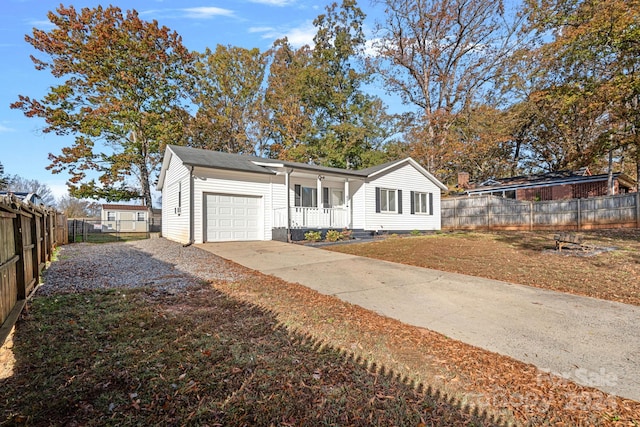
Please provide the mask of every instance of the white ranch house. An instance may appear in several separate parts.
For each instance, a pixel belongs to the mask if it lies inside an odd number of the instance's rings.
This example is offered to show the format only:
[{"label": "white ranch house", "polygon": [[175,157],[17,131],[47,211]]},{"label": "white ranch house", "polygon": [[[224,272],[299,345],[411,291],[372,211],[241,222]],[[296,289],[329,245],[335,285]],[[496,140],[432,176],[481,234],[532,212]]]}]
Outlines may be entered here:
[{"label": "white ranch house", "polygon": [[217,241],[254,240],[301,240],[307,230],[347,229],[363,232],[397,232],[439,230],[441,226],[440,208],[441,192],[447,188],[414,160],[408,158],[361,170],[348,170],[177,146],[167,146],[157,186],[162,193],[162,236],[184,244]]}]

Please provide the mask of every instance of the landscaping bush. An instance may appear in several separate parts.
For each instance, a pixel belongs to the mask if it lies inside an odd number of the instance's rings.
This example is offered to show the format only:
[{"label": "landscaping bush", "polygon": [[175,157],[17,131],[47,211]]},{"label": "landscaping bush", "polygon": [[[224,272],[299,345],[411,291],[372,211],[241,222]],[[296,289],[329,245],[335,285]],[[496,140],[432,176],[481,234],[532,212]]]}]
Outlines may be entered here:
[{"label": "landscaping bush", "polygon": [[304,234],[304,237],[306,241],[315,242],[319,241],[323,238],[320,231],[309,231]]},{"label": "landscaping bush", "polygon": [[326,234],[325,239],[326,241],[331,242],[335,242],[341,240],[342,240],[342,233],[341,233],[336,230],[329,230]]}]

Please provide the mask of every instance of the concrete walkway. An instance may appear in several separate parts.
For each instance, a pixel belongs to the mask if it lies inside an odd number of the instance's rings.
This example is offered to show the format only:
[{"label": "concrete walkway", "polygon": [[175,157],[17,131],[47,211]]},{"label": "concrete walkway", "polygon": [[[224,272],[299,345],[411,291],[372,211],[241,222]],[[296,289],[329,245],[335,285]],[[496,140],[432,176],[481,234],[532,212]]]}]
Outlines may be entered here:
[{"label": "concrete walkway", "polygon": [[436,331],[451,338],[523,361],[551,371],[583,385],[593,386],[610,393],[640,401],[640,307],[544,290],[492,280],[404,265],[344,254],[293,244],[268,241],[264,242],[241,242],[209,243],[198,246],[219,256],[245,266],[310,288],[406,323]]}]

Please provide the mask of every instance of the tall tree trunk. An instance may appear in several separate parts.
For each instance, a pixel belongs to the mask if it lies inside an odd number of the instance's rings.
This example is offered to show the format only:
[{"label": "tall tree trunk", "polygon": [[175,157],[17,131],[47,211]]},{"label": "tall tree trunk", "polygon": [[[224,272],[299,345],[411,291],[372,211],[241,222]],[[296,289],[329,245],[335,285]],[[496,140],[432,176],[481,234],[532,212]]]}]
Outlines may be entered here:
[{"label": "tall tree trunk", "polygon": [[140,167],[140,181],[142,193],[142,197],[144,202],[144,205],[150,209],[152,208],[152,200],[150,187],[149,174],[148,168],[146,164],[142,164]]},{"label": "tall tree trunk", "polygon": [[613,150],[610,148],[609,152],[608,169],[607,193],[607,195],[613,195],[614,191],[613,180]]}]

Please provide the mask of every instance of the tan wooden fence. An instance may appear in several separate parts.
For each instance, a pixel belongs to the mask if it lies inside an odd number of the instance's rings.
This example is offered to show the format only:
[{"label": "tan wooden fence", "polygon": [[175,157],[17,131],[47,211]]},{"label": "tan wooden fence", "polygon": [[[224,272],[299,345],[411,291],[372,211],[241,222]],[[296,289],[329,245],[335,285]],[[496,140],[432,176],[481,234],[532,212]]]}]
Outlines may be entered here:
[{"label": "tan wooden fence", "polygon": [[[26,299],[38,284],[41,273],[47,262],[51,260],[55,246],[67,243],[66,218],[61,214],[52,209],[27,203],[12,195],[0,196],[0,321],[1,329],[6,329],[4,323],[11,323],[8,318],[15,318],[22,308]],[[0,329],[0,343],[5,339]]]},{"label": "tan wooden fence", "polygon": [[476,229],[491,230],[584,230],[604,228],[640,228],[640,192],[621,195],[578,199],[533,202],[529,201],[520,201],[493,196],[464,197],[443,199],[441,204],[442,228],[450,230],[455,229],[472,230]]}]

